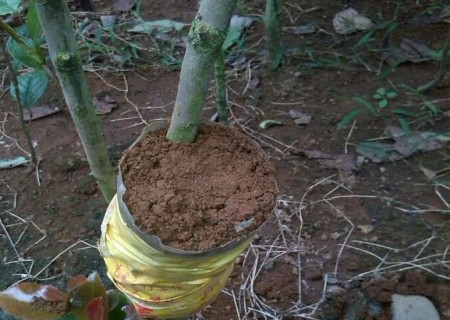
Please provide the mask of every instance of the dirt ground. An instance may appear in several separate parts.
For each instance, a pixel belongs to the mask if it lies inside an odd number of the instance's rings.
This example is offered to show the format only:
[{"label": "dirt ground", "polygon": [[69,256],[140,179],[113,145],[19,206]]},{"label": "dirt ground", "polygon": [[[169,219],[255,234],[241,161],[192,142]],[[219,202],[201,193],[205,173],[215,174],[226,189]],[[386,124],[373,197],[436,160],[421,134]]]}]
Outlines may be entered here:
[{"label": "dirt ground", "polygon": [[[384,1],[382,5],[372,1],[305,1],[301,0],[285,1],[283,13],[283,45],[285,49],[281,68],[271,74],[264,66],[264,30],[261,17],[265,1],[255,0],[240,3],[237,14],[253,17],[254,21],[231,51],[227,61],[228,100],[232,113],[233,123],[260,144],[276,167],[279,198],[273,217],[247,252],[240,257],[228,285],[214,302],[195,319],[391,319],[390,302],[393,293],[421,295],[430,298],[443,319],[450,319],[450,261],[448,255],[450,240],[450,185],[448,135],[450,128],[450,75],[448,71],[427,92],[420,94],[414,89],[431,81],[438,73],[440,63],[424,53],[443,48],[449,36],[449,17],[442,13],[446,1]],[[40,162],[38,174],[24,166],[0,171],[1,238],[0,290],[24,279],[49,282],[63,288],[70,277],[98,270],[107,286],[111,286],[95,246],[100,234],[100,226],[106,205],[93,179],[59,87],[53,82],[40,104],[60,108],[60,112],[47,117],[31,121],[29,125]],[[137,35],[125,33],[128,38],[118,44],[107,37],[103,40],[114,49],[98,53],[88,45],[83,45],[83,56],[92,95],[116,107],[100,116],[111,158],[115,165],[125,149],[135,140],[146,125],[156,119],[167,119],[171,114],[178,84],[179,66],[184,50],[185,30],[180,33]],[[27,155],[27,148],[17,120],[17,111],[8,91],[10,78],[2,60],[0,157],[4,159]],[[442,140],[417,152],[402,154],[390,149],[386,154],[364,149],[362,142],[395,142],[399,135],[389,135],[393,126],[399,127],[410,137],[417,138],[417,132],[431,132]],[[197,1],[154,1],[142,1],[141,15],[144,20],[167,19],[190,23],[197,9]],[[373,21],[376,29],[343,35],[334,32],[332,18],[348,4]],[[93,0],[94,13],[80,14],[77,3],[71,3],[75,27],[87,21],[88,26],[98,26],[100,14],[116,13],[109,3]],[[398,93],[394,98],[386,98],[387,106],[380,108],[374,95],[379,88]],[[203,117],[207,121],[216,113],[212,88]],[[129,13],[117,14],[122,27],[136,23],[136,17]],[[95,31],[86,31],[79,44],[91,43]],[[357,115],[345,125],[342,121],[351,112]],[[126,44],[137,43],[138,57]],[[259,125],[265,120],[276,121],[264,129]],[[403,139],[403,147],[410,147],[411,139]]]}]

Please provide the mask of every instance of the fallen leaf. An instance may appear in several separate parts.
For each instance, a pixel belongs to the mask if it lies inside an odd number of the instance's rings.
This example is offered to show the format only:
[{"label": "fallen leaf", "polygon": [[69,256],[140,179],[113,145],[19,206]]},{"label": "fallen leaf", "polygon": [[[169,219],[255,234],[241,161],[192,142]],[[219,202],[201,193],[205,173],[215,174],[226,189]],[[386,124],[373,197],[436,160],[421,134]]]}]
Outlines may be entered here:
[{"label": "fallen leaf", "polygon": [[371,225],[358,225],[357,227],[363,234],[367,234],[371,232],[372,230],[373,232],[374,227]]},{"label": "fallen leaf", "polygon": [[425,175],[429,180],[433,180],[437,175],[437,173],[436,172],[432,170],[422,166],[421,164],[419,167],[420,169]]},{"label": "fallen leaf", "polygon": [[346,172],[350,172],[357,171],[358,167],[356,166],[354,156],[349,154],[341,154],[336,156],[334,159],[327,159],[319,160],[319,163],[324,166],[328,168],[337,169]]},{"label": "fallen leaf", "polygon": [[93,101],[95,108],[97,114],[105,114],[109,113],[118,106],[115,100],[111,98],[111,96],[107,93],[103,93],[93,98]]},{"label": "fallen leaf", "polygon": [[249,86],[254,89],[254,88],[258,88],[257,87],[260,83],[260,81],[258,77],[254,76],[253,75],[249,83]]},{"label": "fallen leaf", "polygon": [[412,133],[407,136],[402,136],[395,138],[395,142],[393,146],[393,149],[398,152],[405,157],[408,157],[415,153],[419,151],[431,151],[439,149],[443,147],[443,144],[439,141],[430,136],[422,135],[419,133]]},{"label": "fallen leaf", "polygon": [[125,12],[129,11],[132,9],[136,2],[136,0],[113,0],[112,3],[114,10]]},{"label": "fallen leaf", "polygon": [[440,12],[432,14],[428,13],[418,15],[409,20],[408,23],[414,26],[415,27],[419,27],[424,26],[430,24],[436,24],[441,22],[450,23],[450,7],[448,6],[444,6]]},{"label": "fallen leaf", "polygon": [[222,49],[225,50],[237,43],[246,28],[248,28],[253,23],[254,19],[250,17],[246,17],[235,15],[233,15],[230,21],[230,24],[227,35],[222,46]]},{"label": "fallen leaf", "polygon": [[372,21],[368,18],[362,15],[358,15],[353,18],[353,22],[356,29],[356,30],[361,31],[369,30],[373,25]]},{"label": "fallen leaf", "polygon": [[294,109],[290,109],[289,111],[289,115],[294,119],[294,121],[297,125],[308,124],[311,122],[311,115],[310,115]]},{"label": "fallen leaf", "polygon": [[320,164],[328,168],[337,169],[346,172],[358,171],[354,156],[350,154],[330,154],[323,152],[319,150],[304,150],[303,152],[308,158],[313,159],[318,159]]},{"label": "fallen leaf", "polygon": [[317,25],[313,24],[308,24],[308,25],[293,27],[287,27],[282,29],[284,30],[299,35],[306,35],[315,33],[318,30]]},{"label": "fallen leaf", "polygon": [[333,19],[333,25],[335,32],[340,34],[347,35],[352,33],[356,31],[362,31],[370,29],[373,25],[372,21],[368,18],[364,16],[359,14],[354,8],[348,8],[336,14]]},{"label": "fallen leaf", "polygon": [[409,39],[402,39],[399,46],[392,46],[383,52],[381,58],[391,65],[397,65],[405,62],[420,63],[432,60],[438,53],[430,48],[424,44],[417,43]]},{"label": "fallen leaf", "polygon": [[230,65],[235,68],[236,68],[245,64],[249,60],[246,55],[241,52],[231,52],[228,56],[226,60],[226,63]]},{"label": "fallen leaf", "polygon": [[283,125],[283,123],[279,121],[273,120],[265,120],[261,122],[260,121],[259,127],[263,129],[266,129],[270,127],[279,125]]},{"label": "fallen leaf", "polygon": [[12,159],[0,159],[0,169],[7,169],[19,166],[24,165],[30,161],[25,158],[26,157],[20,156],[19,157]]},{"label": "fallen leaf", "polygon": [[432,132],[411,131],[407,134],[404,133],[400,127],[389,126],[385,128],[386,142],[375,142],[365,141],[358,143],[356,149],[357,153],[367,158],[376,163],[395,161],[406,158],[417,152],[424,152],[431,151],[443,148],[446,143],[450,142],[450,132],[440,134]]},{"label": "fallen leaf", "polygon": [[[33,320],[48,320],[60,318],[62,311],[69,306],[67,304],[68,299],[67,295],[55,287],[47,285],[42,285],[34,283],[22,283],[11,287],[0,293],[0,308],[8,313],[20,318],[23,318]],[[41,306],[45,306],[45,308],[37,308],[36,302]]]},{"label": "fallen leaf", "polygon": [[173,31],[180,31],[184,28],[185,24],[171,20],[165,19],[161,20],[148,21],[138,24],[127,31],[129,32],[151,34],[155,30],[159,32],[166,33]]},{"label": "fallen leaf", "polygon": [[311,121],[311,117],[312,119],[311,115],[305,115],[302,117],[297,118],[293,121],[298,125],[309,124]]},{"label": "fallen leaf", "polygon": [[[101,15],[100,18],[101,23],[104,28],[112,28],[116,25],[116,21],[117,19],[115,15]],[[127,9],[126,11],[128,11]]]},{"label": "fallen leaf", "polygon": [[366,158],[370,159],[373,163],[389,162],[398,160],[404,157],[394,151],[392,146],[384,143],[363,141],[357,144],[356,148],[356,152]]},{"label": "fallen leaf", "polygon": [[41,106],[37,106],[31,109],[32,110],[26,109],[24,109],[24,120],[27,121],[32,121],[37,119],[42,118],[58,113],[62,111],[63,110],[57,107],[52,107],[43,105]]},{"label": "fallen leaf", "polygon": [[305,155],[309,158],[312,159],[331,159],[332,157],[333,156],[329,154],[319,150],[304,150],[303,153]]}]

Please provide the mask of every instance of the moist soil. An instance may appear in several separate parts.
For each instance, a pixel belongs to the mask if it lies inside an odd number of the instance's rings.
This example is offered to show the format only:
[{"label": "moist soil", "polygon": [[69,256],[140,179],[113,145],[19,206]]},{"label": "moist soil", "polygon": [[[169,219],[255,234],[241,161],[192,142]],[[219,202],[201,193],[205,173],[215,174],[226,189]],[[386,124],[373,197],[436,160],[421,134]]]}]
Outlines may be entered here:
[{"label": "moist soil", "polygon": [[[448,72],[427,92],[420,94],[414,89],[431,81],[438,72],[439,63],[422,56],[424,46],[437,51],[444,47],[450,26],[441,11],[449,1],[414,0],[377,2],[368,0],[346,1],[304,0],[284,1],[283,34],[284,56],[279,70],[269,73],[264,66],[264,29],[260,19],[266,0],[242,1],[237,13],[256,18],[227,59],[228,102],[232,112],[231,125],[239,129],[260,145],[274,166],[279,195],[274,212],[250,248],[237,259],[233,273],[223,292],[194,319],[218,320],[281,319],[392,319],[390,304],[392,293],[424,295],[435,305],[442,319],[450,319],[450,264],[447,251],[450,242],[449,203],[449,144],[435,150],[415,153],[401,160],[376,163],[365,157],[354,167],[359,142],[382,141],[387,125],[400,126],[400,116],[412,130],[442,133],[450,131],[450,76]],[[63,290],[71,277],[97,270],[108,288],[112,288],[96,246],[100,233],[100,226],[107,206],[92,176],[59,86],[53,81],[40,105],[60,108],[60,112],[28,123],[40,162],[38,172],[27,165],[0,171],[0,290],[25,279],[56,285]],[[184,52],[187,29],[180,34],[132,34],[125,31],[137,23],[133,14],[115,12],[110,1],[92,0],[93,13],[81,13],[78,2],[70,2],[80,44],[84,44],[83,57],[91,94],[113,110],[99,115],[111,160],[116,167],[124,152],[138,137],[146,125],[171,115],[178,85],[179,67]],[[4,61],[0,56],[0,87],[0,155],[3,160],[27,154],[14,103],[9,94],[9,74]],[[198,1],[142,0],[141,15],[142,20],[171,19],[189,24],[195,16]],[[372,20],[378,28],[372,32],[356,32],[346,35],[334,33],[332,18],[348,4]],[[100,15],[116,15],[123,30],[114,40],[109,31],[99,38]],[[379,88],[394,90],[398,95],[380,109],[374,95]],[[214,85],[211,87],[202,119],[207,123],[215,113]],[[386,62],[400,52],[413,60],[391,65]],[[359,114],[339,130],[336,125],[351,112]],[[281,124],[263,129],[259,124],[265,120],[274,120]],[[316,159],[312,156],[326,153],[328,158]],[[0,319],[11,319],[0,311]],[[218,166],[215,175],[223,171]],[[411,42],[419,45],[412,49]]]},{"label": "moist soil", "polygon": [[123,174],[124,183],[127,189],[124,199],[138,226],[145,233],[158,236],[164,244],[177,248],[193,251],[206,250],[220,246],[234,239],[242,238],[256,229],[271,216],[277,197],[273,165],[266,157],[261,148],[246,136],[233,129],[220,125],[210,125],[204,124],[199,127],[198,135],[195,142],[191,144],[169,142],[165,139],[166,127],[150,134],[125,154],[120,166]]}]

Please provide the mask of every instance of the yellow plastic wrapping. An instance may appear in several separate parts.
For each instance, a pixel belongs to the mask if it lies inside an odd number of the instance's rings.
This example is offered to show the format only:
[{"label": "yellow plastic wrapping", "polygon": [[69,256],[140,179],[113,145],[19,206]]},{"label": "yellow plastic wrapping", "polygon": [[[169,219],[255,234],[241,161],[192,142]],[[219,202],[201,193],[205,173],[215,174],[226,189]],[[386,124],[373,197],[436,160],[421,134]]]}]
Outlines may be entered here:
[{"label": "yellow plastic wrapping", "polygon": [[229,243],[222,247],[203,252],[184,251],[163,245],[158,237],[145,234],[136,227],[133,219],[122,199],[125,188],[119,174],[118,193],[111,202],[106,212],[102,227],[102,234],[99,244],[99,250],[105,261],[108,275],[115,285],[132,300],[141,316],[162,319],[185,317],[194,314],[203,308],[215,298],[223,287],[233,269],[235,258],[247,248],[253,237],[254,233],[242,239]]}]

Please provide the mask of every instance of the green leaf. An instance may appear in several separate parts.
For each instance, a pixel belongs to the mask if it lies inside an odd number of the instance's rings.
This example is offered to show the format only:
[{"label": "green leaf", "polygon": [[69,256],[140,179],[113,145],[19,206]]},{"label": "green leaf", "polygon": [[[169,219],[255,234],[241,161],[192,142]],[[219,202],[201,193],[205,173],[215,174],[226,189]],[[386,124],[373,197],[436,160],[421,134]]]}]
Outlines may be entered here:
[{"label": "green leaf", "polygon": [[279,121],[275,120],[271,120],[267,119],[269,120],[265,120],[261,122],[260,121],[259,127],[262,129],[266,129],[272,126],[281,125],[283,125],[283,123]]},{"label": "green leaf", "polygon": [[389,91],[388,93],[387,91],[386,97],[390,99],[393,99],[397,97],[397,92],[393,91]]},{"label": "green leaf", "polygon": [[253,22],[254,19],[250,17],[240,16],[235,15],[231,18],[230,25],[226,38],[221,49],[226,50],[235,44],[239,43],[241,36],[244,32],[245,28],[249,27]]},{"label": "green leaf", "polygon": [[[42,97],[47,89],[49,80],[47,75],[44,71],[37,70],[20,75],[17,78],[19,86],[19,90],[21,103],[23,108],[31,109]],[[17,101],[16,90],[12,83],[10,89],[12,97]]]},{"label": "green leaf", "polygon": [[21,11],[22,7],[21,6],[21,0],[0,0],[0,16],[10,14]]},{"label": "green leaf", "polygon": [[68,299],[67,295],[55,287],[47,285],[42,285],[34,283],[22,283],[9,288],[0,293],[0,308],[8,313],[25,320],[51,320],[59,318],[62,311],[66,309]]},{"label": "green leaf", "polygon": [[442,60],[443,52],[443,50],[429,50],[429,52],[427,52],[427,55],[432,59],[438,61]]},{"label": "green leaf", "polygon": [[126,296],[126,295],[118,290],[109,290],[105,293],[107,294],[109,309],[110,307],[110,311],[108,315],[108,320],[124,320],[126,316],[126,313],[121,309],[125,306],[130,304],[131,303]]},{"label": "green leaf", "polygon": [[42,69],[45,63],[45,59],[43,56],[41,51],[36,48],[33,40],[28,38],[22,38],[25,45],[21,45],[14,40],[9,38],[6,45],[9,52],[12,57],[24,65],[31,68],[38,69]]},{"label": "green leaf", "polygon": [[382,108],[386,108],[388,105],[388,100],[386,99],[382,99],[384,100],[380,100],[378,104],[379,107]]},{"label": "green leaf", "polygon": [[27,17],[27,24],[28,34],[31,39],[35,41],[35,43],[39,41],[36,41],[41,37],[43,32],[42,29],[38,16],[36,6],[36,1],[32,0],[29,5]]},{"label": "green leaf", "polygon": [[376,163],[382,162],[386,162],[391,160],[392,148],[388,145],[381,143],[377,142],[365,141],[360,141],[356,146],[356,152],[361,155],[368,158]]},{"label": "green leaf", "polygon": [[372,36],[375,30],[372,30],[362,37],[354,47],[354,49],[355,49],[361,46],[371,42],[375,39],[373,38],[372,37]]},{"label": "green leaf", "polygon": [[430,110],[433,115],[434,116],[438,115],[441,111],[439,107],[437,105],[430,101],[424,101],[424,106],[425,104],[426,108]]},{"label": "green leaf", "polygon": [[375,91],[378,93],[383,96],[386,94],[386,89],[384,88],[379,88]]},{"label": "green leaf", "polygon": [[337,130],[339,130],[343,129],[346,125],[364,111],[362,110],[364,109],[359,108],[351,111],[346,115],[344,117],[337,125]]},{"label": "green leaf", "polygon": [[414,117],[418,114],[415,112],[408,108],[404,108],[400,107],[401,108],[396,108],[392,110],[392,114],[393,113],[397,115],[404,116]]},{"label": "green leaf", "polygon": [[[94,315],[98,316],[102,314],[106,317],[107,313],[106,310],[109,310],[108,301],[106,295],[106,291],[97,272],[93,272],[87,279],[80,277],[69,284],[72,289],[70,293],[71,309],[75,314],[77,319],[82,320],[96,320],[99,318],[90,318],[90,315]],[[92,301],[98,298],[102,298],[93,303]],[[101,308],[97,305],[101,302]],[[88,307],[92,303],[94,304],[90,306],[90,310]]]},{"label": "green leaf", "polygon": [[76,318],[75,314],[71,313],[70,314],[66,314],[56,319],[57,320],[80,320]]},{"label": "green leaf", "polygon": [[241,36],[243,30],[241,28],[237,27],[232,27],[234,28],[229,28],[227,35],[222,47],[223,50],[226,50],[232,46],[237,43]]},{"label": "green leaf", "polygon": [[377,110],[375,108],[372,103],[365,98],[360,96],[356,96],[358,97],[354,97],[353,100],[365,107],[373,114],[376,116],[380,115],[379,114]]},{"label": "green leaf", "polygon": [[407,90],[409,92],[415,95],[422,96],[422,93],[421,93],[415,88],[405,83],[402,83],[397,86]]},{"label": "green leaf", "polygon": [[377,100],[380,100],[384,98],[384,96],[378,93],[377,93],[373,95],[373,98]]},{"label": "green leaf", "polygon": [[411,130],[410,129],[409,123],[403,118],[399,118],[399,123],[401,127],[402,130],[407,137],[409,135]]}]

